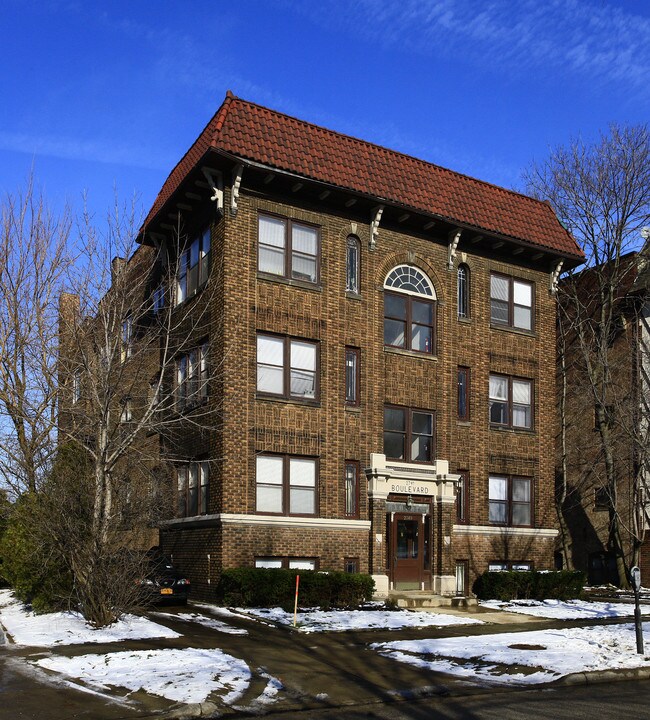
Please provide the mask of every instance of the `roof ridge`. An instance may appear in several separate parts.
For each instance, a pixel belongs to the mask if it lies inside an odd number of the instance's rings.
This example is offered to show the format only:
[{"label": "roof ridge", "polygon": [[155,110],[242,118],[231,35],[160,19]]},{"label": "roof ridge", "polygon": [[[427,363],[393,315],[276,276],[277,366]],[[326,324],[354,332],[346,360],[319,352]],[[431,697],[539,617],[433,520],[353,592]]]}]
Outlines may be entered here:
[{"label": "roof ridge", "polygon": [[466,173],[462,173],[443,166],[386,146],[356,137],[297,117],[289,114],[240,97],[232,96],[232,99],[244,104],[256,107],[263,111],[292,120],[300,124],[367,146],[371,146],[394,156],[403,157],[429,167],[433,167],[457,177],[462,177],[481,185],[541,204],[548,204],[548,202],[518,191],[480,179]]}]

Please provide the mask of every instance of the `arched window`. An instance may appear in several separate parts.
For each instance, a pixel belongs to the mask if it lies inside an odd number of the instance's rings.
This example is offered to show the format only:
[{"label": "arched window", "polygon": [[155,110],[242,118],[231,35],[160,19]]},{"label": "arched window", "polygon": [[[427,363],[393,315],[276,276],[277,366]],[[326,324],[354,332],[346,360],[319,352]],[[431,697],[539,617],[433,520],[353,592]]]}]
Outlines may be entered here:
[{"label": "arched window", "polygon": [[470,272],[469,267],[465,264],[460,264],[457,273],[457,310],[458,318],[470,318]]},{"label": "arched window", "polygon": [[348,235],[346,242],[346,291],[358,294],[360,293],[360,243],[359,238],[354,235]]},{"label": "arched window", "polygon": [[435,345],[435,323],[436,295],[431,281],[420,269],[410,265],[400,265],[391,270],[384,281],[384,345],[424,353],[433,354]]}]

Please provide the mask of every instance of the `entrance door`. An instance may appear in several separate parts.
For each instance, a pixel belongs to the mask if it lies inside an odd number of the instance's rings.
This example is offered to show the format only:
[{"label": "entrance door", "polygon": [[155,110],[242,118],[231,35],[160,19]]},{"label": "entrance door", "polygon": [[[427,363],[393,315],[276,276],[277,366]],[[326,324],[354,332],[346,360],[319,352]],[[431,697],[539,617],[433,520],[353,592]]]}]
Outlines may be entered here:
[{"label": "entrance door", "polygon": [[410,590],[421,589],[423,559],[423,538],[422,515],[418,514],[407,514],[395,513],[392,522],[392,543],[393,585],[395,589]]}]

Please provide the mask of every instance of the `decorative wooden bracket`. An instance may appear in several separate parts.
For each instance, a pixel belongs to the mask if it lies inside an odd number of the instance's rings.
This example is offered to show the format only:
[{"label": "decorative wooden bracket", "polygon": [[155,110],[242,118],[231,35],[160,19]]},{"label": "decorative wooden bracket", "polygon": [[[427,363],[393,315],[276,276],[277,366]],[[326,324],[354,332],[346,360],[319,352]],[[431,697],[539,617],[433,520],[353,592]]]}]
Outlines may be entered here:
[{"label": "decorative wooden bracket", "polygon": [[222,173],[216,170],[206,168],[202,168],[203,174],[213,193],[210,200],[217,203],[217,208],[221,211],[223,211],[224,203],[223,178]]},{"label": "decorative wooden bracket", "polygon": [[230,211],[233,216],[237,214],[238,207],[237,205],[239,197],[239,193],[242,177],[244,167],[243,164],[238,164],[233,171],[232,177],[231,198]]},{"label": "decorative wooden bracket", "polygon": [[377,242],[378,230],[384,208],[384,206],[380,204],[374,211],[374,217],[371,222],[370,229],[370,235],[369,250],[375,250]]},{"label": "decorative wooden bracket", "polygon": [[550,277],[550,285],[549,289],[552,294],[556,294],[558,284],[559,276],[561,272],[564,260],[560,260],[552,271]]},{"label": "decorative wooden bracket", "polygon": [[450,272],[453,268],[457,250],[462,231],[461,229],[457,229],[454,233],[452,230],[449,234],[449,238],[450,240],[448,248],[448,253],[447,268]]}]

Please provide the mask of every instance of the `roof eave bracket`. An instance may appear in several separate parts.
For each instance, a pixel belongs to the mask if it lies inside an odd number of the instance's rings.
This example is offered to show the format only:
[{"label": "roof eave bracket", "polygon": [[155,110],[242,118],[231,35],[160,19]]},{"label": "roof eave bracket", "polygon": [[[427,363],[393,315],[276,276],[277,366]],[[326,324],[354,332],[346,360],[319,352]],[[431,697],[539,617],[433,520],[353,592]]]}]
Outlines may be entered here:
[{"label": "roof eave bracket", "polygon": [[550,277],[550,284],[549,289],[551,294],[556,294],[557,292],[559,277],[565,260],[559,260],[555,267],[551,272]]},{"label": "roof eave bracket", "polygon": [[224,203],[223,177],[221,172],[211,169],[203,168],[202,171],[213,193],[209,200],[217,203],[217,209],[223,213]]},{"label": "roof eave bracket", "polygon": [[232,177],[230,211],[232,216],[237,215],[238,207],[239,194],[244,166],[242,163],[236,165],[233,170]]},{"label": "roof eave bracket", "polygon": [[372,251],[376,250],[378,231],[384,209],[384,205],[380,205],[374,209],[374,216],[371,221],[370,228],[370,234],[369,249]]},{"label": "roof eave bracket", "polygon": [[453,270],[455,258],[457,253],[457,249],[462,232],[461,228],[456,230],[449,233],[449,238],[447,268],[449,271]]}]

